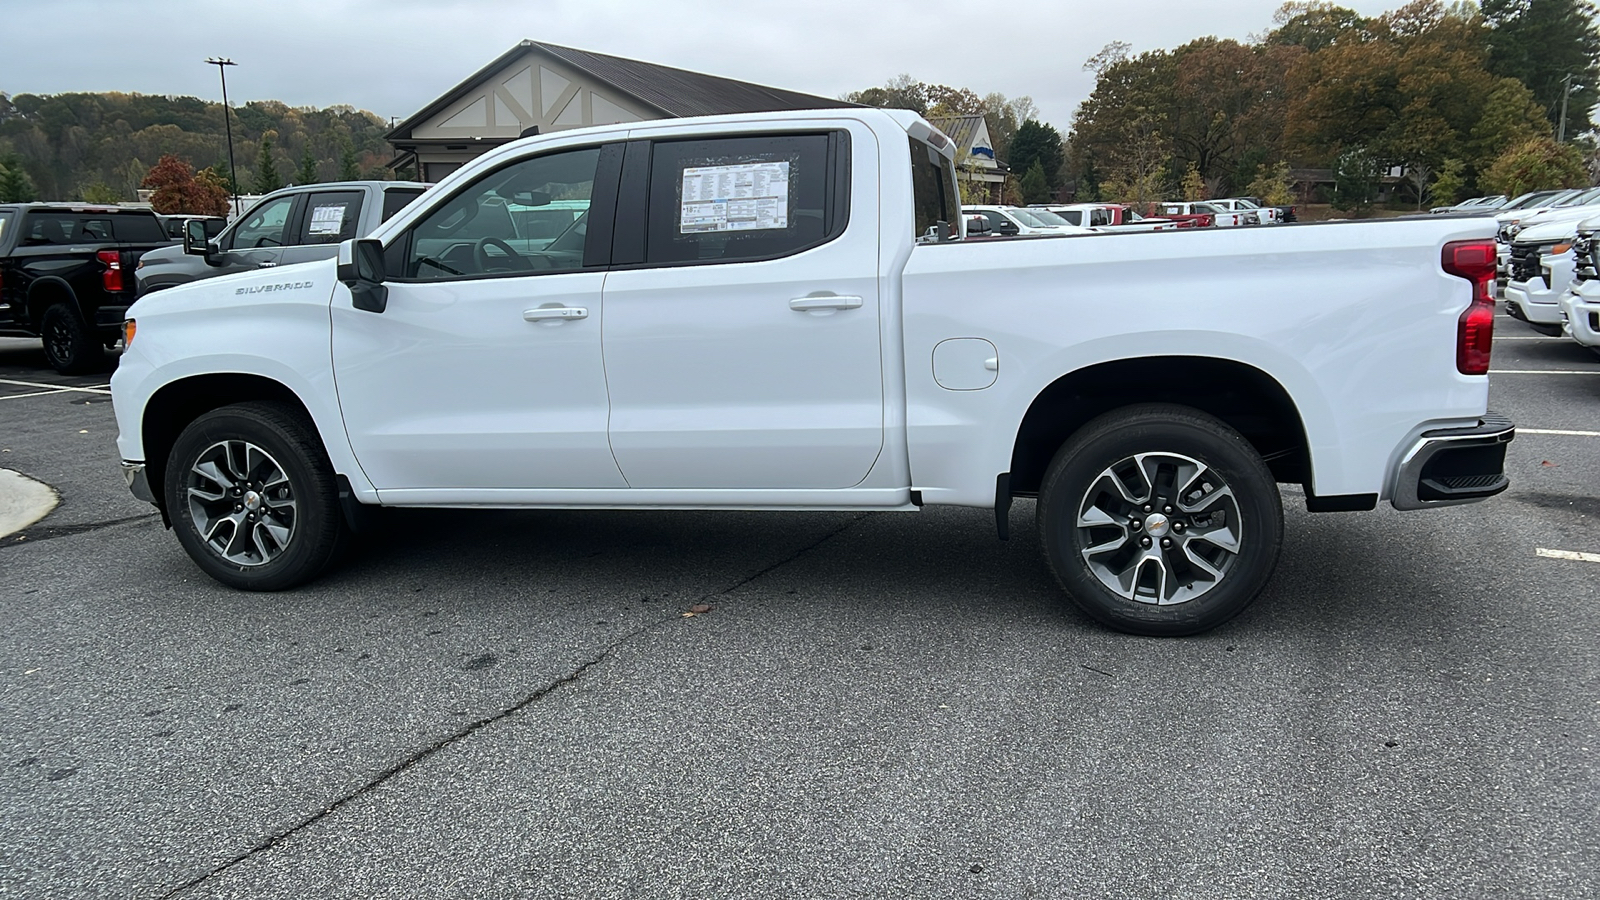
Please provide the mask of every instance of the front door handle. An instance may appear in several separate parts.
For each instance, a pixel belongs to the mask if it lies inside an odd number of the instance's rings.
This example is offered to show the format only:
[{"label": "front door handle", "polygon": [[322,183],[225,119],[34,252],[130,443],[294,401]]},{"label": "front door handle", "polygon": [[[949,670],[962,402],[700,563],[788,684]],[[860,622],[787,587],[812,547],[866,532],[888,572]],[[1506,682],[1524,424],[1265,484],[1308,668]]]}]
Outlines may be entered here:
[{"label": "front door handle", "polygon": [[829,295],[827,296],[812,296],[792,299],[789,303],[790,309],[798,311],[805,311],[831,309],[853,309],[863,306],[863,298],[859,296],[847,296]]},{"label": "front door handle", "polygon": [[524,321],[559,320],[583,319],[588,316],[588,308],[574,307],[542,307],[523,310]]}]

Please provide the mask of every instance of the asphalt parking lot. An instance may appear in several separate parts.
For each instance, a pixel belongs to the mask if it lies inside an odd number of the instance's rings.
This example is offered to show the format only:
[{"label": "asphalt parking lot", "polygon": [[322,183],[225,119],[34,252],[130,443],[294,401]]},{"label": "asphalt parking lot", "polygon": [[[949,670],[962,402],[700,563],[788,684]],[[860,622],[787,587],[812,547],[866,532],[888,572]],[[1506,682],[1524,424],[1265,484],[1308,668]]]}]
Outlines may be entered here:
[{"label": "asphalt parking lot", "polygon": [[1109,633],[1063,605],[1038,553],[1029,502],[1013,509],[1011,542],[997,542],[989,512],[933,509],[919,514],[394,511],[347,565],[305,589],[267,596],[232,592],[206,579],[120,479],[105,375],[63,379],[44,369],[37,342],[0,339],[0,464],[55,487],[60,507],[0,547],[0,896],[33,898],[628,897],[1582,898],[1600,896],[1600,565],[1582,556],[1600,553],[1600,360],[1568,340],[1542,338],[1502,314],[1498,320],[1491,405],[1518,422],[1508,493],[1485,504],[1437,511],[1309,515],[1289,487],[1284,555],[1269,589],[1239,620],[1200,638],[1154,641]]}]

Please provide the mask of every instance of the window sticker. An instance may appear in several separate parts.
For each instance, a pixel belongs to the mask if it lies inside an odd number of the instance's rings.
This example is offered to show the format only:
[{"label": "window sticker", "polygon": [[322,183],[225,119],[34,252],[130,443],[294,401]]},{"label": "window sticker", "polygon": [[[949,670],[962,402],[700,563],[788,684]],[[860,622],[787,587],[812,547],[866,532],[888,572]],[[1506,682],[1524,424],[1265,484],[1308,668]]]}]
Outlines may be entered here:
[{"label": "window sticker", "polygon": [[346,209],[345,205],[334,205],[332,206],[318,206],[313,208],[309,231],[309,235],[336,235],[340,233]]},{"label": "window sticker", "polygon": [[791,169],[788,161],[701,167],[691,167],[683,169],[680,214],[680,234],[777,229],[787,229]]}]

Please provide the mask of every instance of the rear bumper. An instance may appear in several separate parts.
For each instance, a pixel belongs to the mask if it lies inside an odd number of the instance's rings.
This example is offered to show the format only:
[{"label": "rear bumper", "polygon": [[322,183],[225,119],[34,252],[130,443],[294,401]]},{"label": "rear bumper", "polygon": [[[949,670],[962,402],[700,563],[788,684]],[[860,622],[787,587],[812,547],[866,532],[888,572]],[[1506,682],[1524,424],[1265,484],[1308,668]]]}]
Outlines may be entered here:
[{"label": "rear bumper", "polygon": [[1399,510],[1412,510],[1477,502],[1500,493],[1510,486],[1504,471],[1505,446],[1515,438],[1515,425],[1505,417],[1489,411],[1476,426],[1433,430],[1423,433],[1402,458],[1391,498],[1392,505]]}]

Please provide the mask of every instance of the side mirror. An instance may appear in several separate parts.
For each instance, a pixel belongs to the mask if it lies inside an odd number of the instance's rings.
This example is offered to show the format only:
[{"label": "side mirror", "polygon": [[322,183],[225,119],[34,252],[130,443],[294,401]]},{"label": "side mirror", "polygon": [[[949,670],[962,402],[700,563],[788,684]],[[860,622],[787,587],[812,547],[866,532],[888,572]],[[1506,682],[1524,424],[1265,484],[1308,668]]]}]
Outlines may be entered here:
[{"label": "side mirror", "polygon": [[207,220],[195,219],[189,219],[184,222],[183,244],[184,252],[191,255],[209,256],[214,252],[214,248],[210,246],[210,240],[212,236],[207,233]]},{"label": "side mirror", "polygon": [[1010,236],[1018,235],[1021,229],[1015,223],[1008,221],[1002,221],[995,230],[1001,235]]},{"label": "side mirror", "polygon": [[969,235],[981,235],[988,234],[991,230],[986,218],[982,216],[973,216],[966,219],[966,230]]},{"label": "side mirror", "polygon": [[337,278],[351,290],[352,304],[355,308],[374,313],[384,313],[387,303],[387,289],[384,284],[384,253],[382,243],[375,239],[351,239],[341,243],[338,249]]}]

